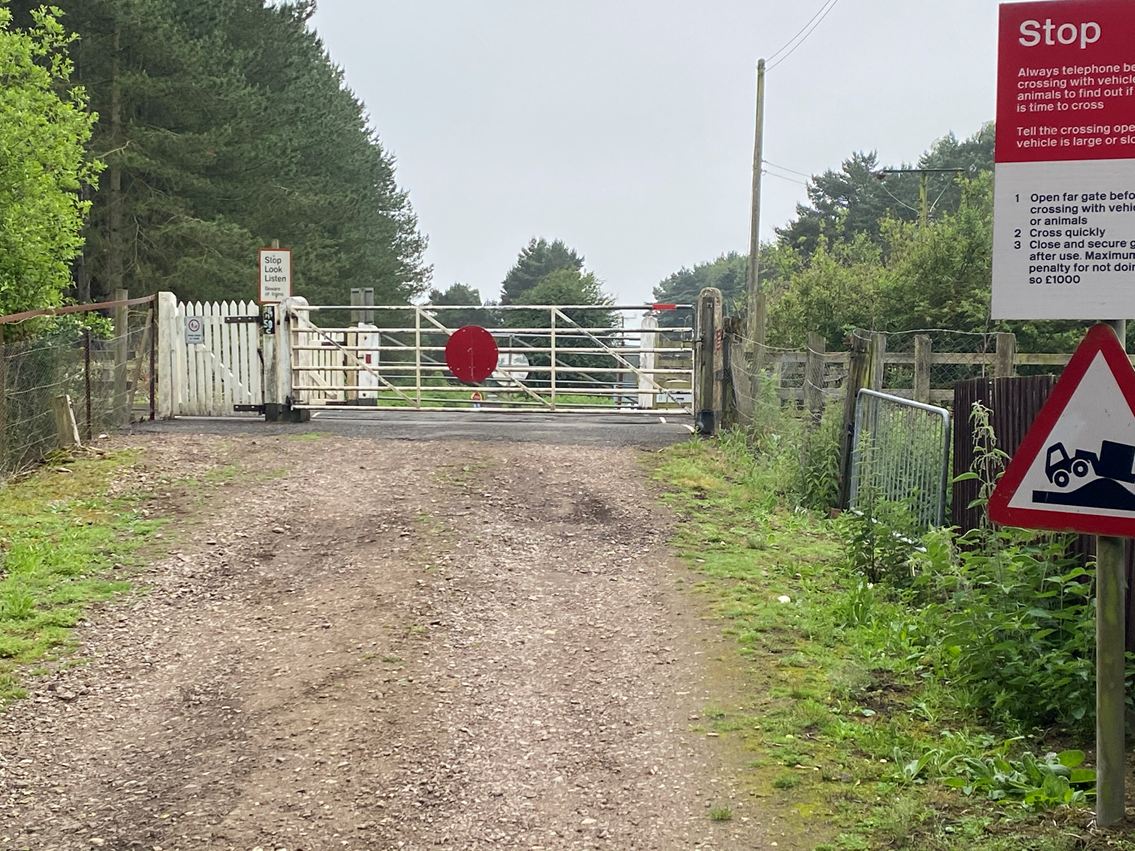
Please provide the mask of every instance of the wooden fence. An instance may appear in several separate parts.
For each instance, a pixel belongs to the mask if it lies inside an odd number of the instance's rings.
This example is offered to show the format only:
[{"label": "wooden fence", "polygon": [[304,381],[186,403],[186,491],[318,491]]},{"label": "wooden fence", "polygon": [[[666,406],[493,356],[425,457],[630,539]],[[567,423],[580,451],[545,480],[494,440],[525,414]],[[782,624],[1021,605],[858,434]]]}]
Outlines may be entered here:
[{"label": "wooden fence", "polygon": [[[953,379],[947,382],[936,382],[931,380],[936,368],[944,366],[970,368],[982,377],[993,379],[1014,376],[1020,367],[1064,367],[1071,358],[1071,353],[1024,353],[1017,350],[1015,334],[999,333],[989,335],[993,345],[989,351],[965,353],[934,351],[932,337],[925,335],[915,336],[913,352],[887,352],[887,334],[871,334],[864,356],[869,359],[867,388],[929,404],[943,404],[952,408],[954,398]],[[824,394],[843,393],[855,352],[827,352],[823,350],[822,336],[810,334],[809,349],[802,351],[783,351],[767,350],[760,360],[760,369],[772,375],[777,394],[781,400],[803,402],[811,409],[813,398],[818,402]],[[911,378],[903,386],[891,386],[890,380],[900,372]],[[949,386],[934,385],[948,382]]]}]

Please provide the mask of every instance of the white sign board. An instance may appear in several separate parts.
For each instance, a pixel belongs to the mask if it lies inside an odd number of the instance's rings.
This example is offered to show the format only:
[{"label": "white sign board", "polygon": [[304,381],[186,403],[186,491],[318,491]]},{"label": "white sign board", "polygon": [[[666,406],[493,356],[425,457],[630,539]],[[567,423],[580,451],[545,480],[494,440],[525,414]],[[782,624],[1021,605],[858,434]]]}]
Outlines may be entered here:
[{"label": "white sign board", "polygon": [[261,304],[279,303],[292,296],[292,285],[291,254],[290,249],[280,249],[266,248],[259,251],[259,300]]},{"label": "white sign board", "polygon": [[200,345],[204,343],[203,325],[203,321],[202,317],[190,316],[186,318],[186,333],[185,337],[187,345]]},{"label": "white sign board", "polygon": [[1085,319],[1135,316],[1135,4],[1127,0],[1058,0],[1047,2],[1004,3],[1000,8],[993,270],[992,317],[999,319]]}]

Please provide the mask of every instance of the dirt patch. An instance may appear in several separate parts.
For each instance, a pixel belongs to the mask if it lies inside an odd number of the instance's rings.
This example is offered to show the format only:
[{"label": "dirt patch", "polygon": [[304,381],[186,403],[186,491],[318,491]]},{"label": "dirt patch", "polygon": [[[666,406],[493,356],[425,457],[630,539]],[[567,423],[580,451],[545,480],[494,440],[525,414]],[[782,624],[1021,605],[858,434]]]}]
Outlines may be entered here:
[{"label": "dirt patch", "polygon": [[[634,449],[325,439],[317,441],[176,434],[130,437],[145,453],[131,486],[150,488],[166,510],[181,512],[178,551],[151,568],[147,593],[100,611],[82,631],[79,655],[91,661],[33,682],[33,698],[15,705],[0,720],[0,847],[39,849],[287,849],[707,849],[797,847],[745,791],[721,741],[689,730],[701,707],[732,698],[706,679],[706,658],[721,652],[720,628],[699,619],[693,602],[674,587],[683,570],[666,550],[670,521],[643,480]],[[228,464],[267,474],[203,486],[166,486],[169,476],[203,478]],[[711,821],[710,808],[730,808],[732,820]]]}]

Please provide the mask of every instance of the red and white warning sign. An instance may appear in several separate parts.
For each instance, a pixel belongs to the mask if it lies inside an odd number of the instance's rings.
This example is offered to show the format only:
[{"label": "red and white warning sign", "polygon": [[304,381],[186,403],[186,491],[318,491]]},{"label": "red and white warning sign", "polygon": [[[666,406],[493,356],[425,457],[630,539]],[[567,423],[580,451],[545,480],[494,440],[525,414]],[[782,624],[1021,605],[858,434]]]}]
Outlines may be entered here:
[{"label": "red and white warning sign", "polygon": [[994,522],[1012,526],[1135,538],[1135,371],[1110,325],[1094,325],[1076,351],[1007,468],[989,501],[989,516]]},{"label": "red and white warning sign", "polygon": [[992,316],[1009,319],[1086,319],[1135,315],[1135,290],[1129,283],[1135,268],[1135,4],[1127,0],[1048,0],[1001,4],[998,73]]}]

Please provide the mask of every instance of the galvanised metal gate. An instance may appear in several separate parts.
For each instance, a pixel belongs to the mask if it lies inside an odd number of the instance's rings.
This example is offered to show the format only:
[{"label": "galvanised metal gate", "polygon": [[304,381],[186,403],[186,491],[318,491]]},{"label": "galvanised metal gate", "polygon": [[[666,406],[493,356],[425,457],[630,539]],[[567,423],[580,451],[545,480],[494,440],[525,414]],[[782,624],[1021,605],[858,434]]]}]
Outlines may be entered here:
[{"label": "galvanised metal gate", "polygon": [[[693,346],[693,309],[690,305],[601,306],[309,306],[300,298],[283,304],[291,373],[290,400],[292,409],[426,409],[458,412],[478,408],[512,412],[647,411],[692,412]],[[454,377],[445,364],[445,345],[450,335],[465,324],[479,324],[492,334],[500,351],[497,369],[480,385],[463,384]],[[349,311],[357,321],[335,327],[317,322],[324,314],[346,316]],[[667,325],[658,321],[665,310]]]},{"label": "galvanised metal gate", "polygon": [[851,464],[850,509],[855,510],[870,510],[870,504],[879,501],[908,503],[914,518],[923,529],[944,526],[951,441],[951,420],[948,410],[861,388],[857,397]]}]

